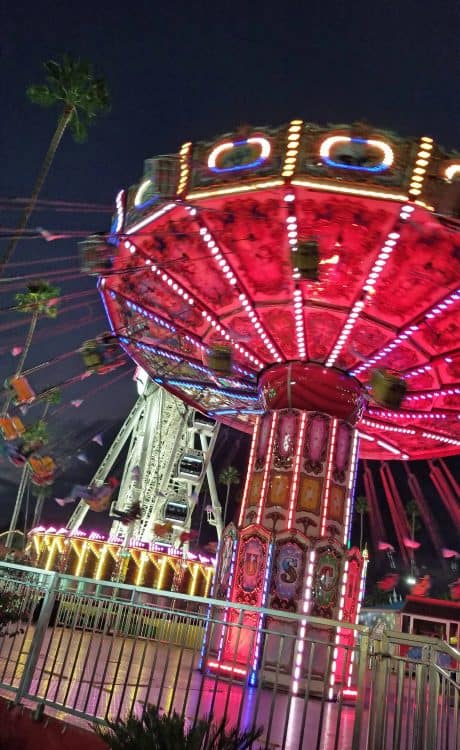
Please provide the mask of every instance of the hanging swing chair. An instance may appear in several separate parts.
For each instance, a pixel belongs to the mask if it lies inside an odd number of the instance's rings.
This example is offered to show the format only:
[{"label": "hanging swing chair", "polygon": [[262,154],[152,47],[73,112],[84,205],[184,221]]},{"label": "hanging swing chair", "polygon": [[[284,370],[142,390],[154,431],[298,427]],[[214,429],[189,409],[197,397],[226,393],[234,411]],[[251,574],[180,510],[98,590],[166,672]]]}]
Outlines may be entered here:
[{"label": "hanging swing chair", "polygon": [[372,372],[371,379],[371,394],[376,403],[384,407],[391,409],[399,409],[406,393],[407,387],[405,380],[390,372],[384,369],[377,369]]}]

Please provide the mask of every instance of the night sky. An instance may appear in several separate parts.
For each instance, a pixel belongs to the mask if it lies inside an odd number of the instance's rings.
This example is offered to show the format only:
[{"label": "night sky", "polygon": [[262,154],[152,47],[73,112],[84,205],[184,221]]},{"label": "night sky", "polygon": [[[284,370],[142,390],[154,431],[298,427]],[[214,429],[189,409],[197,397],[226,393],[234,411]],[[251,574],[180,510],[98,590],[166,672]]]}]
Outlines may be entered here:
[{"label": "night sky", "polygon": [[[14,228],[20,213],[3,199],[28,196],[56,123],[56,110],[44,110],[29,103],[24,93],[28,84],[42,82],[41,62],[69,53],[87,59],[107,78],[112,94],[112,110],[90,130],[88,144],[78,145],[65,135],[41,198],[94,204],[100,211],[39,211],[31,218],[29,229],[70,230],[81,236],[109,229],[111,208],[116,192],[141,178],[144,158],[175,151],[183,141],[214,137],[245,123],[278,125],[295,117],[322,123],[346,123],[361,119],[404,135],[430,134],[447,147],[459,147],[459,5],[453,0],[402,0],[398,2],[344,2],[338,0],[282,3],[200,2],[135,3],[83,2],[78,3],[30,2],[11,4],[1,23],[2,115],[0,122],[1,161],[0,188],[1,228]],[[63,391],[63,400],[50,419],[52,446],[62,468],[56,494],[64,494],[74,481],[89,481],[105,450],[89,440],[100,431],[108,444],[136,398],[130,363],[121,370],[104,377],[95,376]],[[21,277],[36,273],[55,280],[65,298],[58,320],[41,322],[26,367],[76,349],[84,341],[106,329],[101,302],[95,290],[95,280],[79,274],[76,240],[25,239],[21,242],[7,276]],[[0,285],[0,381],[14,371],[15,361],[9,350],[24,341],[28,321],[7,310],[15,292],[23,290],[26,279]],[[3,459],[0,463],[0,528],[10,516],[20,472]],[[77,353],[40,371],[32,379],[38,390],[84,370]],[[226,430],[218,452],[223,466],[229,453],[243,452],[248,440]],[[46,520],[61,522],[68,516],[50,500],[44,510]],[[39,417],[43,406],[32,406],[26,419],[31,422]],[[79,446],[87,452],[89,465],[75,459]],[[84,399],[80,409],[70,406],[71,399]]]}]

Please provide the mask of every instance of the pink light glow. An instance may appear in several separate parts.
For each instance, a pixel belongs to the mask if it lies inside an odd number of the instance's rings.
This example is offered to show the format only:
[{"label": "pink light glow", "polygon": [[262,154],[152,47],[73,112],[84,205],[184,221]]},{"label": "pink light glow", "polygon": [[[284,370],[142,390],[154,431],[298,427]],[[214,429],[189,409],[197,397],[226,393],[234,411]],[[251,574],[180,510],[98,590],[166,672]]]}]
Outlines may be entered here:
[{"label": "pink light glow", "polygon": [[252,439],[245,485],[243,495],[238,525],[242,526],[245,514],[248,495],[253,473],[256,457],[256,449],[260,428],[261,418],[257,416]]},{"label": "pink light glow", "polygon": [[266,491],[268,482],[268,478],[271,470],[273,447],[275,432],[279,417],[279,413],[273,412],[271,419],[271,426],[265,465],[260,496],[256,523],[260,524],[263,508],[264,508]]},{"label": "pink light glow", "polygon": [[337,419],[333,419],[332,422],[331,434],[328,452],[327,465],[327,472],[326,476],[324,494],[322,514],[321,525],[321,536],[325,536],[330,489],[331,479],[333,464],[333,458],[335,447],[335,443],[337,428]]},{"label": "pink light glow", "polygon": [[294,512],[296,505],[297,494],[299,481],[301,460],[306,423],[307,417],[306,413],[302,413],[300,420],[298,437],[297,440],[297,446],[294,466],[292,484],[291,494],[288,519],[288,528],[292,527]]}]

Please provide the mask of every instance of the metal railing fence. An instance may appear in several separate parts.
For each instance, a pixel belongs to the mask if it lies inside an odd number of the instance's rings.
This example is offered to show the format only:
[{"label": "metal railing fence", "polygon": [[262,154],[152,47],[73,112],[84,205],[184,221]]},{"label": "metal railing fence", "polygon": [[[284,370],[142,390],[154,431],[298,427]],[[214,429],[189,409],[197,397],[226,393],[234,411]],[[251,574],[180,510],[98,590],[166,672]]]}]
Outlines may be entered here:
[{"label": "metal railing fence", "polygon": [[[380,640],[370,639],[367,627],[212,600],[54,573],[0,562],[0,591],[11,591],[19,597],[21,622],[9,626],[10,633],[0,638],[0,690],[18,702],[33,701],[75,719],[102,722],[140,713],[152,703],[168,714],[175,710],[191,724],[205,715],[228,718],[228,724],[242,729],[264,726],[259,748],[339,750],[459,750],[458,737],[460,673],[440,662],[441,653],[455,661],[460,654],[444,644],[388,632]],[[257,677],[248,681],[251,665],[241,664],[241,652],[259,650]],[[357,692],[354,704],[347,704],[343,690],[350,674]],[[421,659],[401,655],[401,648],[421,641]],[[300,623],[307,623],[305,637],[299,638]],[[293,680],[294,665],[302,663],[297,680]],[[217,669],[211,674],[207,667],[210,661]],[[329,700],[333,690],[338,700]]]}]

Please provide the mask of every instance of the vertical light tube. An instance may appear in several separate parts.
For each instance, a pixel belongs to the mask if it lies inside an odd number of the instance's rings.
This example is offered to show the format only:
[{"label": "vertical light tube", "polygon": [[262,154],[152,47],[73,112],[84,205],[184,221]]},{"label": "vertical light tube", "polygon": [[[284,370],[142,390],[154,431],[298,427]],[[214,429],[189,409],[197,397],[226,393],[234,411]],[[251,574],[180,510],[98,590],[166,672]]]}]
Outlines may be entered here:
[{"label": "vertical light tube", "polygon": [[247,502],[247,499],[252,479],[256,456],[256,448],[257,446],[260,428],[261,418],[257,417],[256,419],[251,446],[249,459],[245,485],[238,524],[240,528],[243,524]]},{"label": "vertical light tube", "polygon": [[327,460],[326,476],[323,500],[323,504],[321,524],[321,529],[320,533],[323,537],[325,534],[329,501],[330,488],[333,464],[333,460],[335,447],[335,443],[337,428],[337,419],[333,418],[332,423]]}]

